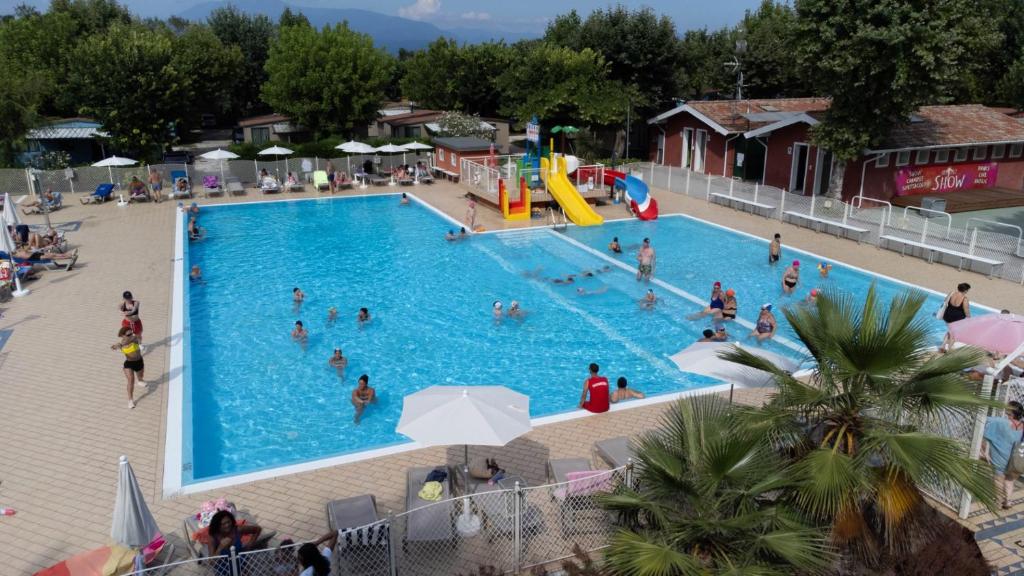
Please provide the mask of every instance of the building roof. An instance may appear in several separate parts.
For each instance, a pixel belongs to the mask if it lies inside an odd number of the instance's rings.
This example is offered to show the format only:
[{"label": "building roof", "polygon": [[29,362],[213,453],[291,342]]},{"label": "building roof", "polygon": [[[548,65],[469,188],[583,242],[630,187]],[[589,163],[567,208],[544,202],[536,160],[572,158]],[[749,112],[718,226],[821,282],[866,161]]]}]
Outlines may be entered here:
[{"label": "building roof", "polygon": [[443,112],[435,110],[418,110],[396,114],[390,114],[378,119],[378,122],[389,124],[393,126],[415,125],[433,121],[440,117]]},{"label": "building roof", "polygon": [[49,125],[29,130],[26,135],[26,139],[37,140],[91,139],[106,137],[110,135],[103,131],[100,123],[92,119],[77,117],[53,121]]},{"label": "building roof", "polygon": [[671,117],[684,112],[689,113],[699,119],[717,132],[724,134],[750,131],[778,121],[776,117],[781,113],[808,113],[826,110],[830,102],[829,98],[785,98],[781,99],[728,100],[706,101],[689,101],[648,120],[649,124],[661,123]]},{"label": "building roof", "polygon": [[488,150],[493,143],[490,141],[475,137],[438,137],[433,139],[434,146],[442,146],[449,149],[457,151],[467,151]]},{"label": "building roof", "polygon": [[241,127],[245,127],[258,126],[279,123],[286,123],[290,122],[290,118],[287,116],[282,114],[275,113],[242,119],[237,123]]},{"label": "building roof", "polygon": [[1000,110],[977,104],[959,105],[925,106],[919,109],[910,122],[901,126],[890,134],[881,145],[875,147],[874,152],[929,148],[938,148],[962,145],[976,145],[1024,142],[1024,124]]}]

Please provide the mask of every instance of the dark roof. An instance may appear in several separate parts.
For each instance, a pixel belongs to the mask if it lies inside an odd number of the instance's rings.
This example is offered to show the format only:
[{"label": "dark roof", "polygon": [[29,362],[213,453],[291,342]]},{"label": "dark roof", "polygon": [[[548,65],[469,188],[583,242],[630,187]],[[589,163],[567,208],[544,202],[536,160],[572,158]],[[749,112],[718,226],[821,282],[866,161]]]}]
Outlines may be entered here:
[{"label": "dark roof", "polygon": [[433,143],[437,146],[442,146],[449,149],[457,151],[464,151],[469,150],[473,151],[482,150],[488,150],[493,143],[491,141],[475,137],[439,137],[433,139]]},{"label": "dark roof", "polygon": [[878,150],[893,150],[964,145],[979,145],[997,143],[1024,142],[1024,124],[1000,110],[977,104],[959,105],[925,106],[920,108],[912,121],[901,126],[890,134],[881,145],[873,147]]},{"label": "dark roof", "polygon": [[435,121],[443,112],[435,110],[417,110],[412,112],[383,116],[378,118],[378,122],[394,126],[413,125]]},{"label": "dark roof", "polygon": [[290,121],[289,117],[282,114],[275,113],[271,114],[258,116],[243,119],[238,122],[239,127],[247,127],[278,123],[285,123]]}]

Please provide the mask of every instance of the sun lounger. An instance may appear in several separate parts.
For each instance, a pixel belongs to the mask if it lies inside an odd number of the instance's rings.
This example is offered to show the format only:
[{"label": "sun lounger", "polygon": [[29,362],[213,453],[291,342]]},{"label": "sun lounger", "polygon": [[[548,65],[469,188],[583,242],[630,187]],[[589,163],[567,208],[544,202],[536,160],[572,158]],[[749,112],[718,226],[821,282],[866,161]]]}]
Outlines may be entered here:
[{"label": "sun lounger", "polygon": [[259,184],[259,188],[263,194],[279,193],[281,190],[281,185],[277,180],[271,177],[264,177]]},{"label": "sun lounger", "polygon": [[298,181],[297,181],[287,184],[288,192],[304,192],[305,188],[304,184]]},{"label": "sun lounger", "polygon": [[[527,482],[521,476],[513,474],[505,476],[493,484],[479,483],[473,486],[474,492],[472,499],[475,507],[483,516],[489,542],[498,537],[512,537],[514,533],[514,489],[517,482],[520,488],[527,488]],[[542,532],[544,522],[542,510],[537,506],[523,501],[524,508],[521,527],[525,543],[529,538]]]},{"label": "sun lounger", "polygon": [[547,465],[548,477],[551,482],[558,483],[563,483],[567,481],[567,477],[570,472],[587,471],[593,470],[589,460],[584,458],[565,458],[563,459],[549,459]]},{"label": "sun lounger", "polygon": [[231,195],[245,195],[246,191],[239,178],[235,177],[227,177],[225,181],[227,192]]},{"label": "sun lounger", "polygon": [[112,197],[114,185],[110,183],[104,183],[98,185],[95,191],[90,195],[86,197],[80,198],[81,204],[95,204],[104,203]]},{"label": "sun lounger", "polygon": [[607,525],[606,518],[607,514],[595,499],[596,495],[610,491],[613,487],[613,472],[592,469],[589,460],[580,458],[548,460],[548,470],[550,479],[559,484],[551,489],[551,496],[559,505],[559,516],[563,534],[567,536],[584,532],[601,530]]},{"label": "sun lounger", "polygon": [[349,189],[353,188],[353,181],[346,176],[345,178],[340,180],[336,178],[335,185],[337,189]]},{"label": "sun lounger", "polygon": [[424,183],[431,184],[434,182],[434,178],[429,172],[424,170],[419,172],[417,180],[420,183]]},{"label": "sun lounger", "polygon": [[385,177],[378,175],[369,175],[368,178],[371,184],[378,186],[386,185],[390,182],[390,178]]},{"label": "sun lounger", "polygon": [[627,437],[622,436],[603,440],[594,443],[594,450],[598,457],[605,462],[612,468],[620,468],[626,466],[632,458],[635,462],[635,456]]},{"label": "sun lounger", "polygon": [[218,178],[216,175],[208,175],[203,177],[204,192],[208,198],[212,196],[224,194]]},{"label": "sun lounger", "polygon": [[[49,269],[54,270],[63,268],[66,271],[70,271],[77,261],[78,254],[77,249],[70,259],[63,259],[59,261],[55,259],[45,258],[45,253],[38,251],[33,254],[34,258],[24,258],[15,256],[13,260],[18,264],[40,265]],[[4,251],[0,251],[0,259],[7,260],[11,259],[10,255]]]},{"label": "sun lounger", "polygon": [[[185,171],[170,171],[171,189],[170,195],[172,199],[183,198],[191,198],[192,194],[189,180]],[[185,185],[184,190],[179,190],[179,181],[184,181]]]},{"label": "sun lounger", "polygon": [[380,566],[387,557],[389,539],[387,523],[380,521],[377,513],[375,500],[372,495],[362,495],[354,497],[331,501],[326,505],[328,527],[338,532],[338,539],[335,551],[340,562],[344,564],[341,573],[348,574],[362,573],[363,566]]},{"label": "sun lounger", "polygon": [[[455,510],[451,489],[452,473],[446,466],[411,468],[407,474],[406,525],[404,542],[427,542],[452,540],[455,535],[453,528],[453,517]],[[437,501],[423,500],[418,496],[428,475],[435,469],[442,469],[448,472],[446,480],[441,483],[443,488],[441,499]]]},{"label": "sun lounger", "polygon": [[63,195],[59,192],[52,192],[53,200],[51,201],[44,200],[43,204],[31,207],[23,210],[26,215],[39,214],[44,212],[44,207],[46,212],[53,212],[62,208]]},{"label": "sun lounger", "polygon": [[[191,557],[195,559],[208,558],[208,549],[197,537],[202,532],[197,514],[191,514],[184,519],[183,523],[184,541]],[[266,548],[269,543],[276,535],[276,531],[264,529],[256,541],[246,545],[248,550]],[[234,514],[237,521],[251,524],[255,523],[253,518],[245,512],[239,511]]]},{"label": "sun lounger", "polygon": [[327,172],[322,170],[317,171],[313,172],[313,183],[315,190],[320,191],[330,190],[330,184],[328,178]]}]

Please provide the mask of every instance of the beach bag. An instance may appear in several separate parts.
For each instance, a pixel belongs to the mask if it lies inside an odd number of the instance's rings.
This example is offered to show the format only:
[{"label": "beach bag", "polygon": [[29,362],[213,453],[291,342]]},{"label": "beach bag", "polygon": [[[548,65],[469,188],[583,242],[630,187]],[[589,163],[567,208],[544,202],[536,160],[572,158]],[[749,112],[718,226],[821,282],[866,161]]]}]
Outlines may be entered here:
[{"label": "beach bag", "polygon": [[1005,472],[1008,475],[1015,475],[1017,476],[1024,475],[1024,432],[1022,432],[1021,438],[1013,444],[1010,453],[1010,457]]},{"label": "beach bag", "polygon": [[934,315],[936,319],[944,320],[945,313],[949,303],[950,298],[952,294],[949,294],[944,300],[941,306],[937,310]]}]

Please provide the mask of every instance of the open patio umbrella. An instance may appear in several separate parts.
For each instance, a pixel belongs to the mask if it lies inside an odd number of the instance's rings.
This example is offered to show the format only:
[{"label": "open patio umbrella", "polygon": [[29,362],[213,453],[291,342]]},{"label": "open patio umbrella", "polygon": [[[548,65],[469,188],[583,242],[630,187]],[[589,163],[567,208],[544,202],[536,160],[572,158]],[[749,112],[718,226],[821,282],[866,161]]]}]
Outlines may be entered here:
[{"label": "open patio umbrella", "polygon": [[[119,462],[118,481],[111,533],[111,537],[115,543],[131,548],[140,549],[151,543],[160,531],[147,505],[132,468],[126,456],[121,455]],[[136,560],[137,568],[142,568],[141,553]]]},{"label": "open patio umbrella", "polygon": [[[451,445],[465,444],[465,466],[464,471],[468,476],[468,445],[502,446],[531,430],[529,411],[529,397],[502,386],[432,386],[404,397],[402,413],[397,428],[398,432],[426,446]],[[469,532],[479,528],[479,519],[470,514],[470,507],[464,502],[462,516],[459,521],[460,529]]]},{"label": "open patio umbrella", "polygon": [[349,174],[352,174],[351,165],[351,154],[371,154],[375,153],[376,149],[368,144],[352,140],[351,140],[334,147],[349,155],[347,159],[348,169]]},{"label": "open patio umbrella", "polygon": [[[285,156],[286,167],[286,174],[288,171],[288,160],[287,156],[293,154],[293,150],[278,146],[274,146],[260,151],[256,155],[263,156],[275,156],[275,158],[279,158],[281,156]],[[281,179],[278,171],[277,175],[279,180]],[[257,173],[259,172],[257,163]]]},{"label": "open patio umbrella", "polygon": [[720,342],[697,342],[668,357],[683,371],[704,375],[730,383],[730,401],[732,396],[732,388],[737,384],[743,387],[764,387],[772,385],[772,374],[719,358],[719,353],[736,346],[765,359],[786,371],[793,372],[799,368],[799,363],[789,358],[756,346],[742,346],[738,343]]},{"label": "open patio umbrella", "polygon": [[[0,249],[7,253],[10,267],[10,271],[15,289],[11,294],[15,297],[27,296],[31,291],[22,288],[17,274],[18,266],[14,259],[14,255],[16,248],[16,243],[7,228],[5,217],[5,223],[0,230]],[[6,217],[7,206],[10,201],[9,196],[5,193],[5,205],[4,209]]]},{"label": "open patio umbrella", "polygon": [[[376,148],[374,152],[382,153],[390,155],[399,153],[403,153],[407,152],[407,149],[401,146],[395,145],[391,143],[386,144],[386,145]],[[393,160],[390,164],[390,168],[393,168]]]},{"label": "open patio umbrella", "polygon": [[240,156],[230,151],[219,149],[220,148],[201,154],[199,157],[210,160],[218,160],[220,165],[221,179],[222,183],[225,179],[224,166],[224,160],[236,159]]},{"label": "open patio umbrella", "polygon": [[137,160],[121,157],[114,155],[92,164],[95,167],[107,167],[111,183],[115,184],[112,174],[112,167],[117,166],[123,167],[124,166],[129,166],[137,164]]},{"label": "open patio umbrella", "polygon": [[951,336],[957,342],[975,346],[993,352],[1005,355],[1014,353],[1024,342],[1024,317],[1013,314],[984,314],[978,316],[974,316],[949,324],[948,329]]}]

